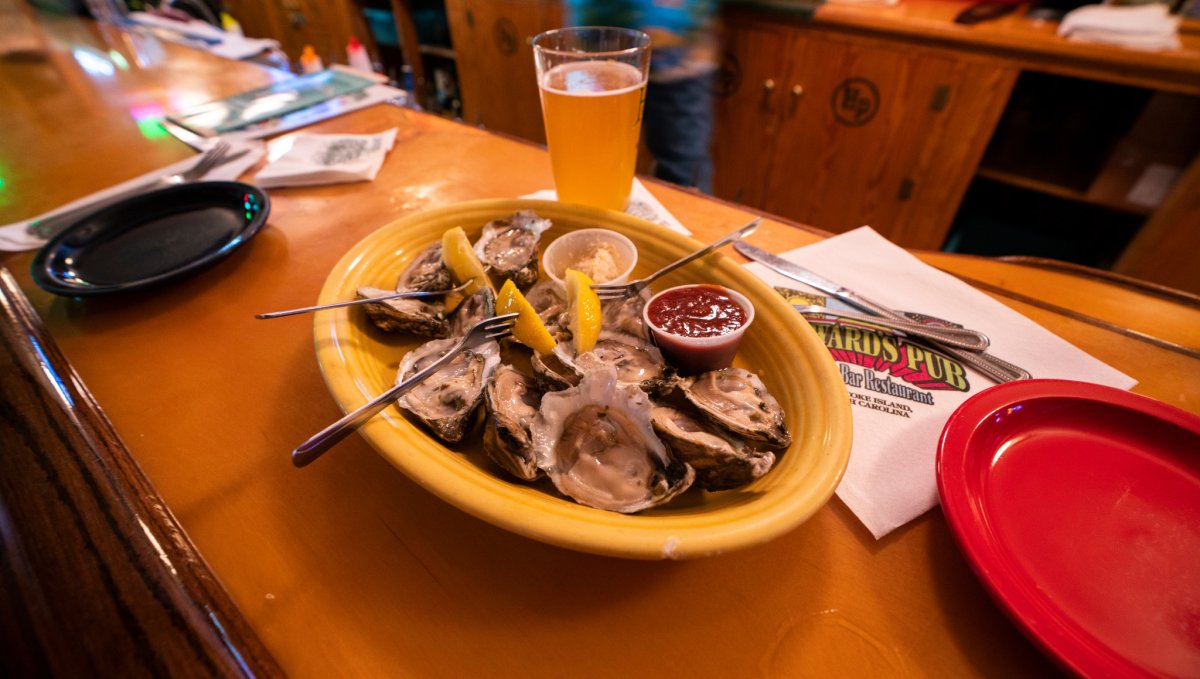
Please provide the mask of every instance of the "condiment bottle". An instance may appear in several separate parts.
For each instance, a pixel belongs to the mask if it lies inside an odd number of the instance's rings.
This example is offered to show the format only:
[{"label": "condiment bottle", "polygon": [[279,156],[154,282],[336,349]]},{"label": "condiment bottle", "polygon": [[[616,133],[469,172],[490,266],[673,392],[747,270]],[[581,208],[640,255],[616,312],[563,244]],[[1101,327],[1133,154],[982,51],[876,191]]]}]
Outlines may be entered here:
[{"label": "condiment bottle", "polygon": [[372,63],[366,49],[363,45],[355,36],[350,36],[347,48],[348,65],[355,69],[367,72],[373,72]]},{"label": "condiment bottle", "polygon": [[311,45],[305,45],[300,58],[301,71],[306,74],[319,72],[324,69],[323,63],[321,59],[316,53],[314,49]]}]

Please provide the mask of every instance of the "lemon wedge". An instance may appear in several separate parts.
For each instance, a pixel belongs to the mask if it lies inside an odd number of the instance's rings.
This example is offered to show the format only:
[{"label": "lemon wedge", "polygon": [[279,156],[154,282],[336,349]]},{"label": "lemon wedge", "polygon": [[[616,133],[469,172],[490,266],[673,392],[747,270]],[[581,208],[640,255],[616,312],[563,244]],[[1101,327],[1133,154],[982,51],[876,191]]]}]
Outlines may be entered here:
[{"label": "lemon wedge", "polygon": [[584,353],[592,350],[597,342],[601,326],[602,317],[600,300],[597,294],[591,287],[593,281],[585,274],[575,269],[567,269],[564,277],[568,306],[569,328],[573,336],[573,342],[576,353]]},{"label": "lemon wedge", "polygon": [[455,227],[443,233],[442,244],[442,259],[458,284],[472,282],[462,292],[463,296],[467,297],[483,287],[491,287],[491,283],[484,267],[478,258],[467,236],[461,227]]},{"label": "lemon wedge", "polygon": [[510,279],[505,281],[497,295],[496,314],[501,315],[515,312],[519,314],[514,325],[512,334],[513,338],[540,354],[546,354],[552,351],[557,344],[534,309]]}]

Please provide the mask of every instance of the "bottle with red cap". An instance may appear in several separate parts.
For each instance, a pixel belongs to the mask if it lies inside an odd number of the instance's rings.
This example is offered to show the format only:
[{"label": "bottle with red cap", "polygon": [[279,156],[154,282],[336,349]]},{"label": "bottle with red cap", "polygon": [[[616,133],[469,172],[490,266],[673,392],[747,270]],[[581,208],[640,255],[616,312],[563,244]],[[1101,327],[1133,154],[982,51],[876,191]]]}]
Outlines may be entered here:
[{"label": "bottle with red cap", "polygon": [[352,68],[366,72],[373,72],[373,68],[371,60],[364,45],[353,35],[349,39],[347,50],[348,65]]}]

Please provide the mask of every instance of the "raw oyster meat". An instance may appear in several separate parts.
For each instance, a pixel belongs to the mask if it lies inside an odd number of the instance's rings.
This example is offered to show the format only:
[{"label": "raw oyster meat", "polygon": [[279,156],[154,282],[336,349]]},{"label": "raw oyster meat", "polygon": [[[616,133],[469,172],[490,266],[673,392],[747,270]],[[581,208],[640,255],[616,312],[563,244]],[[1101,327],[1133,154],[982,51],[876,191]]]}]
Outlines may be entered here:
[{"label": "raw oyster meat", "polygon": [[[500,360],[499,345],[493,341],[473,349],[462,350],[451,360],[400,397],[396,402],[400,407],[410,412],[440,438],[449,443],[458,443],[476,424],[483,399],[484,388]],[[459,342],[459,338],[449,338],[429,341],[406,354],[399,367],[397,382],[404,381],[446,354]]]},{"label": "raw oyster meat", "polygon": [[462,301],[454,310],[450,324],[449,335],[453,337],[461,337],[467,334],[472,326],[485,319],[495,315],[496,301],[496,294],[489,287],[483,287]]},{"label": "raw oyster meat", "polygon": [[442,260],[442,247],[440,242],[435,242],[419,253],[400,275],[396,287],[399,291],[411,290],[420,291],[439,291],[451,289],[454,285],[451,273]]},{"label": "raw oyster meat", "polygon": [[474,244],[475,252],[489,272],[500,280],[511,279],[518,288],[524,290],[533,285],[538,280],[538,242],[541,234],[551,226],[550,220],[540,218],[532,211],[522,210],[505,219],[493,220],[484,226],[480,237]]},{"label": "raw oyster meat", "polygon": [[568,327],[568,321],[565,315],[567,308],[567,302],[563,292],[554,282],[547,280],[543,280],[532,286],[524,295],[526,299],[538,314],[543,323],[552,334],[563,330]]},{"label": "raw oyster meat", "polygon": [[618,300],[605,301],[602,305],[602,326],[608,330],[625,333],[649,341],[650,333],[645,323],[642,313],[646,304],[653,295],[651,288],[646,288],[641,293]]},{"label": "raw oyster meat", "polygon": [[650,421],[651,401],[638,387],[618,384],[615,368],[603,367],[584,376],[577,387],[545,394],[531,432],[538,466],[546,472],[558,490],[582,504],[601,509],[626,513],[633,513],[668,502],[691,485],[696,474],[691,467],[674,459],[654,433]]},{"label": "raw oyster meat", "polygon": [[583,375],[601,366],[611,366],[616,369],[618,383],[635,385],[650,393],[666,393],[674,386],[676,375],[674,368],[667,364],[660,350],[649,341],[630,334],[602,330],[592,351],[574,355],[569,343],[561,343],[554,350],[559,359],[578,374]]},{"label": "raw oyster meat", "polygon": [[488,415],[483,437],[483,446],[491,459],[517,478],[528,481],[538,478],[541,473],[537,467],[533,452],[531,426],[537,415],[542,393],[533,380],[512,366],[505,364],[497,368],[485,390],[485,403]]},{"label": "raw oyster meat", "polygon": [[[444,306],[441,301],[428,301],[435,298],[402,298],[364,304],[364,309],[372,323],[386,332],[408,332],[435,338],[446,338],[450,332],[450,323],[444,312]],[[395,292],[373,287],[361,287],[356,290],[357,298],[362,299],[384,296]]]},{"label": "raw oyster meat", "polygon": [[765,443],[774,447],[785,447],[791,444],[791,436],[786,427],[784,411],[777,401],[768,391],[759,377],[750,371],[739,368],[724,368],[681,380],[679,385],[687,399],[711,422],[744,438]]},{"label": "raw oyster meat", "polygon": [[709,491],[729,489],[747,484],[768,472],[775,463],[775,454],[770,451],[759,451],[747,446],[744,440],[731,436],[685,412],[668,406],[654,406],[651,416],[652,426],[659,437],[677,458],[695,468],[697,484]]}]

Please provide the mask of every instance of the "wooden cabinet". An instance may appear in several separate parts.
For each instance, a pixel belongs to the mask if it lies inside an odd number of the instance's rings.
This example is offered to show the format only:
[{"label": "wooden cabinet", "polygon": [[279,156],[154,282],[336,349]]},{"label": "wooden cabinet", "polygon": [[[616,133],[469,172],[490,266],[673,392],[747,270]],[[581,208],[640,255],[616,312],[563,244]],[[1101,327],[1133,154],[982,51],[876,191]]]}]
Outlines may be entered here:
[{"label": "wooden cabinet", "polygon": [[939,249],[1017,76],[1017,70],[938,49],[899,46],[873,39],[736,16],[727,18],[723,87],[717,99],[718,126],[714,141],[715,191],[719,196],[839,233],[866,224],[905,247]]},{"label": "wooden cabinet", "polygon": [[537,0],[447,0],[446,9],[457,59],[464,120],[488,129],[543,143],[545,139],[532,53],[531,41],[539,32],[562,26],[563,11],[560,2]]}]

